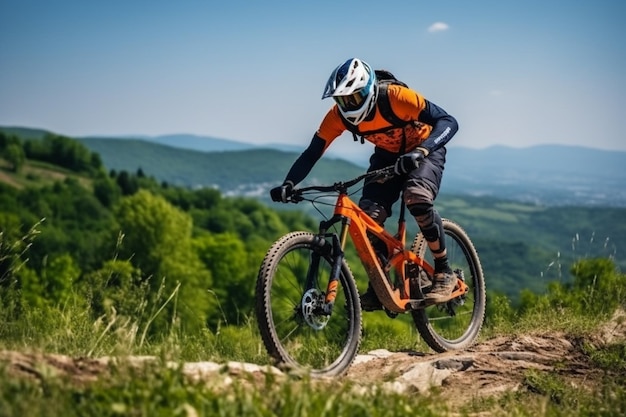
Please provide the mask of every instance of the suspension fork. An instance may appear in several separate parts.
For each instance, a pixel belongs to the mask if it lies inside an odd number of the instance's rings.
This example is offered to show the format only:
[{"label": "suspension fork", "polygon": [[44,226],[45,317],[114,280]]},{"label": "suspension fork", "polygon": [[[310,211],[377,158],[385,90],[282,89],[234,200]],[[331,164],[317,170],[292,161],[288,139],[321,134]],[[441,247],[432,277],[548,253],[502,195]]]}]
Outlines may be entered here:
[{"label": "suspension fork", "polygon": [[[313,288],[316,284],[316,278],[318,273],[321,256],[329,250],[332,261],[332,265],[325,295],[324,303],[322,307],[322,313],[329,316],[332,312],[337,293],[338,284],[345,255],[344,250],[347,239],[350,219],[344,216],[337,215],[329,220],[320,222],[319,233],[317,236],[320,251],[313,251],[305,285],[306,290]],[[339,236],[335,233],[326,233],[333,224],[341,222],[341,230]],[[325,246],[330,244],[330,249]],[[326,239],[330,238],[330,242]]]}]

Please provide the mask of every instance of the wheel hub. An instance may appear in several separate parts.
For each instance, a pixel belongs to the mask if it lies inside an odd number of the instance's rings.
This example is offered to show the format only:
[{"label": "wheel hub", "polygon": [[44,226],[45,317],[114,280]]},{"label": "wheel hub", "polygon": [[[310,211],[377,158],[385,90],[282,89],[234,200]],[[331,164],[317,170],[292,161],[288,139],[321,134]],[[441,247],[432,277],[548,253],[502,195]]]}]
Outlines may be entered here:
[{"label": "wheel hub", "polygon": [[324,298],[324,294],[316,288],[313,288],[305,292],[303,296],[301,305],[303,318],[309,326],[316,330],[320,330],[325,327],[329,320],[330,316],[321,314],[323,312]]}]

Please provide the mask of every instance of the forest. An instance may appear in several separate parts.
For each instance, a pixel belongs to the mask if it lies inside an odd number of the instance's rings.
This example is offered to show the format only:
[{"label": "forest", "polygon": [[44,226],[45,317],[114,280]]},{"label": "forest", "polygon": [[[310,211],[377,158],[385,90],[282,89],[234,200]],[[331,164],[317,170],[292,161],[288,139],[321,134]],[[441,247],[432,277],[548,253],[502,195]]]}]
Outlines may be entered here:
[{"label": "forest", "polygon": [[[239,325],[249,317],[253,308],[255,279],[262,258],[273,241],[291,230],[315,230],[318,222],[309,212],[290,209],[276,210],[252,198],[226,197],[218,190],[210,188],[189,189],[159,181],[139,169],[135,172],[106,170],[99,155],[73,139],[51,133],[37,139],[27,139],[0,131],[0,288],[19,296],[14,302],[43,307],[63,305],[72,295],[81,294],[76,299],[89,305],[96,315],[105,314],[113,305],[117,314],[155,316],[151,329],[163,329],[170,325],[160,318],[172,316],[147,310],[146,304],[173,310],[184,327],[193,330],[227,324]],[[552,252],[559,221],[581,231],[588,230],[588,214],[593,208],[552,211],[485,199],[472,200],[447,197],[441,201],[442,212],[464,225],[479,248],[490,292],[507,297],[517,304],[530,294],[545,290],[552,280],[571,281],[569,269],[576,258]],[[534,217],[547,234],[535,237],[524,222],[529,210],[538,212]],[[355,253],[348,248],[348,260],[361,287],[366,281]],[[608,227],[623,227],[618,220],[624,210],[612,209],[603,216]],[[596,253],[612,255],[615,251],[614,242],[606,243]],[[496,231],[515,238],[505,242],[498,238]],[[591,252],[585,247],[579,255],[586,256]]]},{"label": "forest", "polygon": [[0,150],[7,172],[22,173],[25,183],[17,186],[0,182],[0,287],[19,289],[20,302],[41,306],[56,306],[77,290],[97,313],[104,313],[107,303],[113,303],[119,314],[137,313],[145,293],[156,298],[176,294],[178,316],[185,327],[196,329],[221,322],[235,324],[252,309],[254,278],[265,251],[276,237],[293,229],[311,228],[314,224],[311,219],[297,212],[278,213],[251,199],[229,199],[212,189],[190,190],[159,183],[140,172],[106,172],[97,154],[90,152],[78,142],[61,136],[48,136],[39,141],[21,141],[18,137],[0,135]]}]

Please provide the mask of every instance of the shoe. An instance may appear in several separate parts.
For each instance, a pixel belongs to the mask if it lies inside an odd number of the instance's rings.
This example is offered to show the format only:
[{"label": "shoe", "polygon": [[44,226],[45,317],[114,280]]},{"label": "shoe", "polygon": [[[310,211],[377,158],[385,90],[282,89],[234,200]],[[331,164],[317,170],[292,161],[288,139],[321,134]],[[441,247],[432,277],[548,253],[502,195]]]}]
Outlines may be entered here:
[{"label": "shoe", "polygon": [[378,298],[375,292],[371,286],[368,286],[367,291],[360,296],[361,309],[365,311],[371,311],[382,310],[382,304]]},{"label": "shoe", "polygon": [[451,299],[451,296],[457,284],[457,279],[455,275],[451,272],[441,272],[435,273],[432,287],[425,297],[426,302],[430,304],[437,304],[445,302]]}]

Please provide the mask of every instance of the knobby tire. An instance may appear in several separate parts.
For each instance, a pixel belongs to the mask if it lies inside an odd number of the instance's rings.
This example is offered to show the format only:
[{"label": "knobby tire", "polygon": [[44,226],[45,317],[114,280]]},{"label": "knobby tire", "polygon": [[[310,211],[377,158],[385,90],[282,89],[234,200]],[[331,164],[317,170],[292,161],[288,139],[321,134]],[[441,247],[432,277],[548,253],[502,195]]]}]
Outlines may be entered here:
[{"label": "knobby tire", "polygon": [[[421,336],[431,349],[439,353],[467,348],[476,340],[483,325],[486,301],[486,292],[483,271],[477,252],[467,233],[456,223],[448,219],[443,219],[443,225],[446,236],[446,243],[448,256],[452,269],[461,269],[464,274],[465,282],[469,287],[463,305],[453,305],[456,301],[452,300],[445,304],[427,307],[423,309],[412,311],[412,315],[415,326]],[[411,250],[419,256],[426,259],[430,256],[427,243],[424,237],[420,232],[414,240]],[[454,310],[454,316],[449,312]]]},{"label": "knobby tire", "polygon": [[[259,270],[256,289],[256,316],[261,337],[269,354],[275,361],[279,367],[289,370],[305,370],[313,376],[339,376],[347,371],[357,354],[360,343],[362,324],[359,297],[354,277],[345,260],[342,261],[335,305],[331,315],[325,316],[303,311],[302,305],[309,305],[310,297],[305,295],[325,293],[333,261],[327,242],[325,248],[320,248],[320,241],[315,234],[308,232],[292,232],[277,240],[268,250]],[[314,289],[305,289],[305,283],[314,253],[319,255],[319,272],[315,277]]]}]

